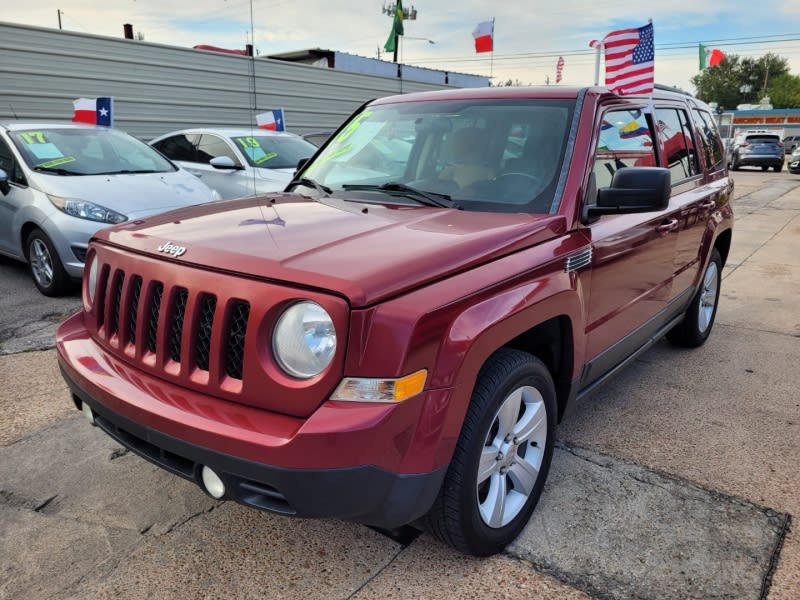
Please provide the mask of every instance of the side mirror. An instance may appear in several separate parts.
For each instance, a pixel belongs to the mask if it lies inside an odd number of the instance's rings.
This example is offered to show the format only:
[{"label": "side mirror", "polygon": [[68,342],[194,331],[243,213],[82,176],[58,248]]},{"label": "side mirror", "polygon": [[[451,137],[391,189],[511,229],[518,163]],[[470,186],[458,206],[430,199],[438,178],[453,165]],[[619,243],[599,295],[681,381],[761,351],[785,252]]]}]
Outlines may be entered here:
[{"label": "side mirror", "polygon": [[8,182],[8,175],[4,170],[0,169],[0,192],[4,195],[8,195],[10,191],[10,185]]},{"label": "side mirror", "polygon": [[657,167],[623,167],[615,172],[610,187],[600,188],[597,193],[596,204],[585,206],[585,212],[587,218],[609,214],[624,214],[660,211],[666,209],[669,203],[671,188],[671,179],[669,169]]},{"label": "side mirror", "polygon": [[243,167],[237,165],[231,157],[227,156],[219,156],[211,159],[210,164],[214,167],[218,169],[243,169]]},{"label": "side mirror", "polygon": [[300,172],[305,165],[309,162],[310,158],[311,157],[305,157],[307,158],[302,158],[298,160],[294,174],[295,175]]}]

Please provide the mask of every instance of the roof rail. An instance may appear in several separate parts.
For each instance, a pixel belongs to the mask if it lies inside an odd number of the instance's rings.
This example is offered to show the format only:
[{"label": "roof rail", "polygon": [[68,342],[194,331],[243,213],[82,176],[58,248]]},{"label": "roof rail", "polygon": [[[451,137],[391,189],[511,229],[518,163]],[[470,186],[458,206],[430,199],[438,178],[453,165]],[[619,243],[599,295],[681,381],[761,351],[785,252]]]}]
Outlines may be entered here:
[{"label": "roof rail", "polygon": [[654,89],[658,90],[671,92],[680,94],[688,96],[694,98],[694,95],[679,88],[656,83],[654,85]]}]

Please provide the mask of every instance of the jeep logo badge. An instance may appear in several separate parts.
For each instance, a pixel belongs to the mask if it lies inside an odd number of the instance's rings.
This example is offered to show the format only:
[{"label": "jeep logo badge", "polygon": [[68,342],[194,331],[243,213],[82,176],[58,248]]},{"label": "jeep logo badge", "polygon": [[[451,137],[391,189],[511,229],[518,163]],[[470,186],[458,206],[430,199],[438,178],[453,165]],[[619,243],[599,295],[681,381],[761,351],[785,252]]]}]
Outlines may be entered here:
[{"label": "jeep logo badge", "polygon": [[186,253],[186,248],[184,247],[175,245],[170,242],[166,242],[166,243],[158,247],[157,251],[172,255],[174,257],[178,257]]}]

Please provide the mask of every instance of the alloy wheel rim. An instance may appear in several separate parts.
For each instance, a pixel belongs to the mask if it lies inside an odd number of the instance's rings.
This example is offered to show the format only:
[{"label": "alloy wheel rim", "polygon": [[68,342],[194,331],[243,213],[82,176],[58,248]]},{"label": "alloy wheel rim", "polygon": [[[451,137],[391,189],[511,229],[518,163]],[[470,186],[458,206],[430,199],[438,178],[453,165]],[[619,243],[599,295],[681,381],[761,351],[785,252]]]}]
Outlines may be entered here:
[{"label": "alloy wheel rim", "polygon": [[547,410],[541,393],[532,386],[523,386],[512,391],[505,399],[496,413],[482,448],[477,476],[477,496],[480,516],[484,523],[491,528],[499,528],[508,524],[521,512],[532,493],[539,476],[547,440]]},{"label": "alloy wheel rim", "polygon": [[702,334],[709,328],[714,314],[717,299],[718,281],[718,269],[715,262],[711,262],[708,267],[703,278],[702,289],[699,305],[698,324],[699,330]]},{"label": "alloy wheel rim", "polygon": [[31,267],[33,275],[37,283],[43,287],[49,287],[52,282],[53,276],[53,269],[52,260],[48,248],[42,240],[38,239],[34,239],[31,245]]}]

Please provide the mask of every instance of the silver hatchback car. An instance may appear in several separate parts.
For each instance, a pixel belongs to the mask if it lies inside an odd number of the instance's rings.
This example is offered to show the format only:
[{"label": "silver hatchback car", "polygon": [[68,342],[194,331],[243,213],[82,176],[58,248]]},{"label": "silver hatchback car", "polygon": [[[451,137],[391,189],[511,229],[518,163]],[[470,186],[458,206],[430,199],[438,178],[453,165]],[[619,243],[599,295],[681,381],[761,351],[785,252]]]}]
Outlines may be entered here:
[{"label": "silver hatchback car", "polygon": [[172,209],[219,199],[219,195],[193,176],[174,165],[146,144],[121,131],[104,127],[71,124],[0,122],[0,254],[27,262],[36,285],[43,294],[50,296],[61,295],[72,289],[72,281],[82,275],[88,240],[99,228],[145,217]]},{"label": "silver hatchback car", "polygon": [[149,143],[168,158],[198,177],[215,190],[224,198],[236,198],[272,192],[282,191],[291,180],[299,160],[310,158],[318,148],[296,134],[253,128],[195,128],[168,133],[153,140]]}]

